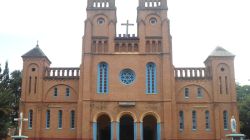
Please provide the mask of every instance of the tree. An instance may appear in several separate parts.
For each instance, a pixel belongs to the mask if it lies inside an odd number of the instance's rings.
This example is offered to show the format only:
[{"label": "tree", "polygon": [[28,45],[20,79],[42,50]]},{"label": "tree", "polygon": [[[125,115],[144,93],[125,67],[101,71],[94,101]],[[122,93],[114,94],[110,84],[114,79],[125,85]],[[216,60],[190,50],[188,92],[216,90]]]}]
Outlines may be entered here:
[{"label": "tree", "polygon": [[239,110],[240,128],[241,133],[245,134],[248,137],[246,138],[250,138],[250,85],[245,85],[243,86],[237,85],[237,94],[238,106]]},{"label": "tree", "polygon": [[14,118],[17,118],[19,114],[19,103],[21,95],[21,86],[22,76],[21,71],[17,70],[16,70],[12,72],[11,75],[9,87],[11,90],[11,94],[13,101],[12,99],[12,104],[11,106],[12,110],[11,117],[10,115],[12,122],[12,127],[17,127],[18,125],[18,124],[15,120],[14,122]]},{"label": "tree", "polygon": [[19,102],[21,93],[21,72],[19,71],[13,71],[11,74],[11,78],[9,74],[8,62],[5,63],[5,69],[4,67],[3,74],[1,68],[0,69],[0,138],[2,138],[6,137],[8,132],[8,128],[16,128],[18,124],[16,123],[18,122],[14,122],[14,118],[18,117]]},{"label": "tree", "polygon": [[12,98],[11,91],[9,87],[9,76],[8,61],[7,63],[6,61],[5,66],[3,73],[2,74],[0,70],[0,137],[6,137],[8,130],[8,129],[10,125],[10,114],[12,111],[11,105],[12,103]]}]

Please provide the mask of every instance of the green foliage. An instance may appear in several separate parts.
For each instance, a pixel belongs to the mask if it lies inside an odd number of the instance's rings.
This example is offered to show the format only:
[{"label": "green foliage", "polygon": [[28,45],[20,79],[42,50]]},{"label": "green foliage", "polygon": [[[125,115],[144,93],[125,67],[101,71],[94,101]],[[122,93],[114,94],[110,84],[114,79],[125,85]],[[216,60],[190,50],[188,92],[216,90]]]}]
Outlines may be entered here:
[{"label": "green foliage", "polygon": [[239,111],[240,127],[241,133],[245,134],[249,139],[250,137],[250,85],[245,85],[243,86],[237,85],[237,93],[238,105]]},{"label": "green foliage", "polygon": [[3,71],[3,74],[1,68],[0,69],[0,138],[5,138],[8,132],[8,128],[13,127],[17,127],[17,123],[15,121],[14,123],[14,118],[18,117],[19,102],[20,98],[21,88],[21,72],[19,71],[15,71],[11,73],[11,79],[9,73],[8,63],[6,61],[5,67]]}]

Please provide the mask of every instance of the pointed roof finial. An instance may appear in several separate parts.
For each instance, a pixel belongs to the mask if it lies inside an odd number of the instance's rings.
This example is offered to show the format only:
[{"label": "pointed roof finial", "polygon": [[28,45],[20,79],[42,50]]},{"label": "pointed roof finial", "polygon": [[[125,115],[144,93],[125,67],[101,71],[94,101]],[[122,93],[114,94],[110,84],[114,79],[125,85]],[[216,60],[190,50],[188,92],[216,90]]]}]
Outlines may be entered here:
[{"label": "pointed roof finial", "polygon": [[37,43],[36,47],[39,47],[39,41],[37,39]]}]

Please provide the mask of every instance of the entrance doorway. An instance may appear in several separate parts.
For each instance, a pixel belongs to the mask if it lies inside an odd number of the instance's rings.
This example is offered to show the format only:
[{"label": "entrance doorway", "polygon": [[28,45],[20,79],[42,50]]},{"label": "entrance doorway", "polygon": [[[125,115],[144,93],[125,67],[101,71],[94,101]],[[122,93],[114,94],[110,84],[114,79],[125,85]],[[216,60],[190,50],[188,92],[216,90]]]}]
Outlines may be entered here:
[{"label": "entrance doorway", "polygon": [[110,126],[111,122],[110,119],[108,115],[102,115],[98,117],[97,122],[97,140],[110,140],[111,138],[111,124]]},{"label": "entrance doorway", "polygon": [[157,121],[155,117],[151,115],[148,115],[144,117],[143,120],[143,139],[146,140],[157,140]]},{"label": "entrance doorway", "polygon": [[134,140],[134,122],[133,118],[129,115],[125,115],[121,117],[120,120],[120,140]]}]

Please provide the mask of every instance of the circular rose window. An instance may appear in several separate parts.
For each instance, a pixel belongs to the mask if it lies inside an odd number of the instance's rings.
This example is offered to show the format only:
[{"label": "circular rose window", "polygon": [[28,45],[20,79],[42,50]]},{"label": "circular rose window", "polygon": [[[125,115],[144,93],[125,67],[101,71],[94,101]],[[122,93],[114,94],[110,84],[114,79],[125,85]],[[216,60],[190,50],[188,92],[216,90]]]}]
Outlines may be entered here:
[{"label": "circular rose window", "polygon": [[123,84],[128,85],[133,83],[135,79],[136,76],[135,75],[134,71],[130,69],[125,69],[121,71],[120,74],[120,80]]}]

